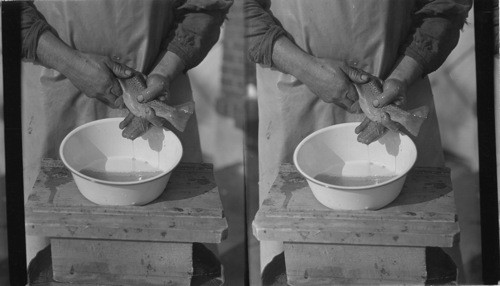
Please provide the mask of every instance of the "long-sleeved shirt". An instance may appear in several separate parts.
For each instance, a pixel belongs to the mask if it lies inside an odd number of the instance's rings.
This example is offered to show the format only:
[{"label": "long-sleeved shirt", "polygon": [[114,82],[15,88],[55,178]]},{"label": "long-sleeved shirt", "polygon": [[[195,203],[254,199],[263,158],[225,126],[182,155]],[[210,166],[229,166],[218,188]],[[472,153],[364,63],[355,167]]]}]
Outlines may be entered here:
[{"label": "long-sleeved shirt", "polygon": [[[184,63],[187,70],[199,64],[205,57],[211,48],[219,38],[220,28],[231,5],[234,0],[174,0],[172,6],[174,10],[173,13],[175,20],[174,30],[170,34],[165,35],[165,39],[171,37],[165,48],[179,56]],[[22,1],[21,27],[22,39],[22,55],[24,60],[29,61],[36,61],[36,52],[39,36],[46,31],[50,31],[57,35],[57,31],[48,24],[46,20],[33,3],[32,1]]]},{"label": "long-sleeved shirt", "polygon": [[[413,8],[412,29],[405,42],[401,43],[400,53],[415,59],[421,66],[425,74],[435,71],[446,59],[458,42],[460,30],[463,26],[472,4],[472,0],[418,0]],[[249,28],[246,35],[249,41],[249,59],[265,67],[272,67],[272,55],[274,42],[281,36],[288,36],[287,31],[275,20],[270,9],[270,0],[246,0],[245,5],[245,11],[247,23]],[[312,1],[309,5],[315,5]]]}]

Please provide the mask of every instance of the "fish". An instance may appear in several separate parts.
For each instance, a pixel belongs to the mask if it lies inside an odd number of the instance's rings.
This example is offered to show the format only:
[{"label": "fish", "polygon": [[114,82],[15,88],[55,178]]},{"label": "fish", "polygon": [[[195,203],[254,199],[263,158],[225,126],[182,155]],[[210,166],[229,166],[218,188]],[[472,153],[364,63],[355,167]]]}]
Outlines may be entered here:
[{"label": "fish", "polygon": [[374,107],[372,103],[383,91],[381,82],[376,76],[369,76],[370,79],[367,83],[361,84],[354,83],[359,96],[359,104],[363,112],[370,120],[378,123],[382,123],[383,112],[389,115],[391,120],[398,123],[402,126],[412,135],[416,137],[418,136],[421,126],[427,117],[429,112],[428,106],[422,106],[408,111],[404,110],[393,104],[390,104],[380,108]]},{"label": "fish", "polygon": [[[162,101],[156,99],[145,103],[141,103],[137,101],[137,97],[147,87],[146,82],[146,77],[141,73],[135,70],[130,78],[119,78],[118,80],[122,89],[122,95],[124,104],[133,115],[142,119],[146,119],[156,126],[162,127],[164,122],[163,119],[168,121],[173,127],[182,132],[185,130],[187,123],[194,111],[194,102],[190,101],[175,106],[171,106]],[[152,116],[149,112],[149,108],[153,109],[156,116]]]}]

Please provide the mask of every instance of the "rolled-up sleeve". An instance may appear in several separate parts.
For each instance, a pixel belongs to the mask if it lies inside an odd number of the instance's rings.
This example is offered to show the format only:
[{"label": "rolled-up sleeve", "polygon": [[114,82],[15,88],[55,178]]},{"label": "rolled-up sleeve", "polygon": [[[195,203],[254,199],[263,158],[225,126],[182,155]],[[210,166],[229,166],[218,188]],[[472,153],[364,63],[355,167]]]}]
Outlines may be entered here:
[{"label": "rolled-up sleeve", "polygon": [[36,62],[36,52],[38,44],[38,40],[41,34],[48,30],[52,32],[57,36],[57,33],[47,22],[43,16],[39,13],[32,1],[20,1],[21,9],[21,24],[22,46],[22,54],[23,60],[30,62]]},{"label": "rolled-up sleeve", "polygon": [[264,67],[272,67],[272,55],[274,43],[280,36],[289,36],[284,29],[280,26],[271,13],[269,0],[246,0],[244,6],[245,17],[247,25],[246,36],[248,43],[248,56],[249,60]]},{"label": "rolled-up sleeve", "polygon": [[402,47],[402,53],[415,59],[422,67],[425,75],[431,73],[441,66],[448,56],[458,43],[460,31],[463,27],[472,5],[472,0],[423,0],[418,3],[414,15],[412,31],[406,42]]},{"label": "rolled-up sleeve", "polygon": [[233,0],[188,0],[186,1],[179,1],[175,11],[176,27],[171,39],[167,45],[167,50],[172,52],[179,56],[185,65],[186,70],[190,69],[198,65],[202,61],[219,38],[220,34],[220,29],[233,2]]}]

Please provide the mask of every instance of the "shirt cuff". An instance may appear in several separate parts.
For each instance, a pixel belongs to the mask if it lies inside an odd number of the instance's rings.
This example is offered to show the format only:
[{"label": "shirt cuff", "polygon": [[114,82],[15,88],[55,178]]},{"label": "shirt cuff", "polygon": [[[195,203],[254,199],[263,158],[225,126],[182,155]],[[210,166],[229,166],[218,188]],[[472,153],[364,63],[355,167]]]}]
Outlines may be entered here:
[{"label": "shirt cuff", "polygon": [[197,43],[196,39],[194,35],[190,34],[190,35],[177,36],[167,45],[167,50],[172,52],[180,58],[184,65],[186,71],[197,65],[198,61],[197,53],[195,48],[201,44]]},{"label": "shirt cuff", "polygon": [[403,53],[417,61],[421,66],[423,68],[424,76],[435,71],[440,67],[457,44],[459,39],[460,29],[458,23],[454,23],[446,19],[433,18],[435,19],[429,19],[429,21],[416,30],[415,34],[410,37],[408,43],[404,49]]},{"label": "shirt cuff", "polygon": [[431,72],[429,68],[425,68],[430,66],[428,58],[429,59],[430,58],[428,53],[423,53],[422,50],[416,49],[415,47],[411,46],[404,51],[404,55],[410,57],[416,61],[419,65],[422,70],[422,77],[424,77]]}]

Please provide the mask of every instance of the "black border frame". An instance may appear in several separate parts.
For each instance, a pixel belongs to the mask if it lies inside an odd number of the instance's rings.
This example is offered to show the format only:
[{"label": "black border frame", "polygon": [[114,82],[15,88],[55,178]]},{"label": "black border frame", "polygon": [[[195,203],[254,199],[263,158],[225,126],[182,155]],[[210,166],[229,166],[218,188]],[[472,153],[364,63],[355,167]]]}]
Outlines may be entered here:
[{"label": "black border frame", "polygon": [[[499,226],[496,166],[495,115],[494,56],[499,53],[495,49],[494,22],[494,9],[498,9],[498,0],[476,0],[474,5],[475,27],[475,38],[478,118],[478,145],[480,169],[479,173],[480,187],[481,222],[483,278],[484,284],[498,284],[500,266],[499,243]],[[4,104],[5,136],[5,146],[7,217],[7,221],[9,252],[9,277],[11,285],[26,285],[27,281],[25,227],[24,229],[24,206],[22,148],[21,107],[21,66],[20,5],[14,1],[1,1],[2,15],[2,41]]]},{"label": "black border frame", "polygon": [[498,0],[476,0],[474,6],[476,67],[478,134],[480,210],[481,216],[482,267],[483,284],[498,284],[499,278],[499,230],[497,174],[495,128],[495,97],[494,60],[497,45],[494,28],[494,16],[498,11]]},{"label": "black border frame", "polygon": [[2,38],[4,109],[5,137],[5,162],[6,168],[5,177],[7,224],[8,257],[9,265],[9,280],[11,285],[27,285],[26,249],[24,205],[23,170],[22,149],[22,120],[21,97],[21,35],[20,31],[21,19],[21,6],[16,2],[2,2]]}]

